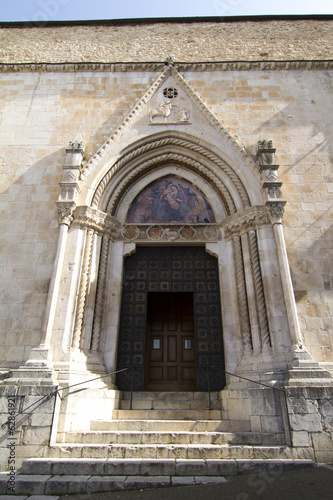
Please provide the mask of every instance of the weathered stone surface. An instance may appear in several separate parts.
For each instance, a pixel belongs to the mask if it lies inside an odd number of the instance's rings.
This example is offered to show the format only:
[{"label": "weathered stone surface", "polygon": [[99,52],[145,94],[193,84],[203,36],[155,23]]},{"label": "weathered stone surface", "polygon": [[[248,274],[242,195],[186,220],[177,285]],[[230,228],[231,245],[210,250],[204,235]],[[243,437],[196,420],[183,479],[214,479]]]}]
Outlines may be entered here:
[{"label": "weathered stone surface", "polygon": [[70,493],[76,493],[78,494],[86,492],[86,483],[90,476],[52,476],[47,482],[45,488],[45,493],[49,495],[62,495]]},{"label": "weathered stone surface", "polygon": [[[300,20],[293,22],[288,21],[268,20],[258,23],[249,20],[235,23],[218,22],[214,23],[210,22],[170,23],[130,22],[126,24],[111,23],[108,27],[105,23],[98,23],[94,26],[64,26],[54,29],[46,27],[40,29],[36,27],[24,28],[7,28],[3,30],[2,41],[1,60],[6,63],[39,62],[55,62],[103,61],[107,62],[128,61],[165,61],[172,53],[177,61],[219,61],[236,60],[327,59],[331,59],[332,36],[331,21]],[[96,60],[96,47],[98,47],[98,57]],[[124,44],[124,40],[132,42]]]},{"label": "weathered stone surface", "polygon": [[176,475],[183,476],[192,476],[206,473],[206,462],[203,460],[199,460],[201,459],[193,460],[193,459],[188,461],[186,460],[177,460],[176,463]]},{"label": "weathered stone surface", "polygon": [[131,476],[126,479],[125,484],[125,489],[129,489],[152,488],[156,488],[166,486],[164,487],[170,486],[170,476],[155,476],[151,477],[135,476]]},{"label": "weathered stone surface", "polygon": [[25,475],[21,474],[16,477],[15,486],[15,492],[19,494],[26,493],[28,491],[32,494],[39,495],[43,495],[45,492],[45,483],[49,480],[51,476],[45,475]]},{"label": "weathered stone surface", "polygon": [[86,493],[106,492],[113,491],[118,491],[124,489],[125,484],[126,476],[93,476],[88,479],[86,485]]}]

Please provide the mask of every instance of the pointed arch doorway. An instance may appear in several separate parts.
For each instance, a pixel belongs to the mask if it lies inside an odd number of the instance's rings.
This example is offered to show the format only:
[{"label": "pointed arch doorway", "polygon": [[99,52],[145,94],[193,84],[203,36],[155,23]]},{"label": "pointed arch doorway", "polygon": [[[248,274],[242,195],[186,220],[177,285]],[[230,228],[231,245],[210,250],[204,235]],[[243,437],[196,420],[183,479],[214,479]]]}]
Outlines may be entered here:
[{"label": "pointed arch doorway", "polygon": [[204,246],[169,246],[165,247],[149,246],[138,246],[134,254],[125,258],[124,266],[123,287],[118,347],[117,370],[128,369],[118,374],[116,383],[120,390],[155,390],[176,391],[187,390],[208,391],[208,380],[210,390],[220,390],[225,386],[223,344],[218,267],[217,259],[206,252]]}]

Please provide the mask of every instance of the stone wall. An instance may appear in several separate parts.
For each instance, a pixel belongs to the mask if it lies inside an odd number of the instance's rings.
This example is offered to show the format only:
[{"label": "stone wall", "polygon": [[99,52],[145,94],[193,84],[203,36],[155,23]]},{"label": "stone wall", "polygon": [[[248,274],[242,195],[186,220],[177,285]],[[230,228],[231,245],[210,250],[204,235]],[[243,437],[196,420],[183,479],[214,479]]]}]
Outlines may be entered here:
[{"label": "stone wall", "polygon": [[228,22],[216,18],[216,22],[128,22],[124,24],[115,21],[108,23],[99,22],[91,25],[75,25],[59,26],[55,29],[46,25],[40,27],[23,25],[15,28],[8,25],[2,25],[0,52],[0,62],[9,64],[16,63],[41,62],[59,63],[66,62],[104,62],[165,61],[171,54],[178,61],[216,61],[265,60],[330,59],[332,55],[333,40],[332,19],[328,16],[320,21],[312,19],[246,21]]},{"label": "stone wall", "polygon": [[[58,236],[56,202],[65,156],[65,147],[81,131],[86,149],[86,161],[92,155],[122,120],[155,79],[157,72],[119,72],[6,73],[1,75],[0,118],[1,211],[1,321],[2,367],[10,368],[28,359],[30,348],[40,343],[43,318]],[[204,101],[250,154],[256,156],[258,139],[271,138],[276,148],[283,190],[287,202],[284,220],[284,230],[303,337],[306,346],[317,361],[332,362],[333,269],[332,220],[332,194],[333,190],[332,163],[331,92],[332,72],[324,70],[292,70],[278,71],[266,71],[186,72],[184,76]]]}]

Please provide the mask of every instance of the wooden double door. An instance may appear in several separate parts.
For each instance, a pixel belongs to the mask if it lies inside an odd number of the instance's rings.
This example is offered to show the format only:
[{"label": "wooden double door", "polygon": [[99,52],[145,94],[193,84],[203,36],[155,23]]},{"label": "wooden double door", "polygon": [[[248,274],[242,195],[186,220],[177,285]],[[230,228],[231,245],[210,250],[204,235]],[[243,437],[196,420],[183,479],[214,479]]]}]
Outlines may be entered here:
[{"label": "wooden double door", "polygon": [[163,390],[170,391],[192,390],[203,391],[212,390],[217,391],[222,390],[225,384],[221,310],[220,306],[219,269],[217,259],[206,252],[204,247],[169,246],[165,247],[138,246],[135,253],[125,258],[124,267],[122,301],[120,317],[116,386],[123,391]]},{"label": "wooden double door", "polygon": [[196,384],[195,350],[194,327],[193,292],[150,292],[147,297],[146,352],[145,390],[160,391],[196,391]]}]

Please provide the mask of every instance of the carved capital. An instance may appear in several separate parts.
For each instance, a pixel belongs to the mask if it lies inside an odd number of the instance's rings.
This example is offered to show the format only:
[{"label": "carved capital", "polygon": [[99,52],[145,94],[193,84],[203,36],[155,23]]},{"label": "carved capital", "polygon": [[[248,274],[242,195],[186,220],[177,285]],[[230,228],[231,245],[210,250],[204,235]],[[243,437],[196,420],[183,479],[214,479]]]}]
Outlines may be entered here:
[{"label": "carved capital", "polygon": [[231,239],[247,232],[269,224],[269,220],[266,209],[263,205],[263,207],[252,207],[234,215],[225,220],[225,223],[223,223],[224,235],[227,240]]},{"label": "carved capital", "polygon": [[282,220],[284,212],[284,208],[286,204],[286,201],[282,200],[278,201],[272,201],[268,200],[266,204],[268,211],[268,215],[270,220],[272,224],[281,223],[282,223]]},{"label": "carved capital", "polygon": [[73,225],[83,227],[94,231],[99,234],[106,235],[113,239],[118,235],[119,228],[119,224],[117,220],[109,215],[96,209],[86,206],[80,206],[76,208],[74,214],[74,218]]},{"label": "carved capital", "polygon": [[69,226],[70,226],[73,220],[73,214],[76,206],[74,202],[58,201],[56,202],[59,218],[59,225],[63,224]]}]

